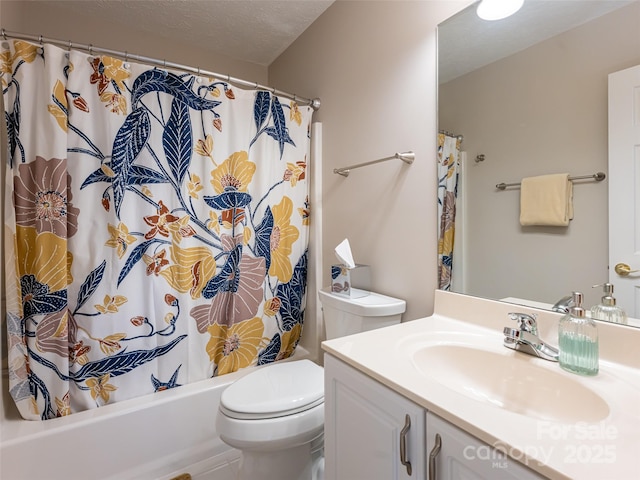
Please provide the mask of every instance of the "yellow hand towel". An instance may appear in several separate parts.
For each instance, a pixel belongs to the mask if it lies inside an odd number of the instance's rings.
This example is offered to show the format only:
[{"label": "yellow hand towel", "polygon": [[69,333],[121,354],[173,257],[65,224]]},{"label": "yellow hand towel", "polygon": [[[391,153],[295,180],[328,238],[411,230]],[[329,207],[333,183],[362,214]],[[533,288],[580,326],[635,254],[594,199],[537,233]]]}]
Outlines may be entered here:
[{"label": "yellow hand towel", "polygon": [[568,174],[552,174],[540,176],[524,178],[521,183],[520,214],[520,225],[525,226],[539,225],[552,226],[568,226],[569,222],[573,217],[573,185]]}]

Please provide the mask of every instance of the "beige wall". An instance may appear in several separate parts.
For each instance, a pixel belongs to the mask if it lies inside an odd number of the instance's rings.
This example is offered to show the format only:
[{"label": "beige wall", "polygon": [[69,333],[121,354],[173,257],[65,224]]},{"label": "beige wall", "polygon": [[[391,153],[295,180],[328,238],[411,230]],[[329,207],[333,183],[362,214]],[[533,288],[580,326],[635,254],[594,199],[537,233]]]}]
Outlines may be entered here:
[{"label": "beige wall", "polygon": [[[467,293],[494,298],[511,296],[552,303],[574,290],[584,292],[588,306],[598,303],[602,289],[592,289],[593,285],[608,281],[608,197],[607,182],[576,183],[574,187],[574,219],[568,228],[548,227],[520,227],[519,222],[519,188],[497,192],[495,184],[517,182],[527,176],[566,172],[575,175],[587,175],[600,171],[607,172],[607,78],[608,74],[640,63],[640,1],[631,5],[441,86],[440,93],[440,127],[464,135],[463,149],[469,153],[466,166],[468,184],[467,237],[468,260]],[[483,163],[476,163],[472,160],[481,153],[487,157]]]},{"label": "beige wall", "polygon": [[[436,220],[436,24],[470,3],[451,1],[348,1],[338,0],[269,67],[270,84],[302,95],[320,97],[323,104],[314,117],[323,123],[323,265],[325,272],[324,286],[329,284],[329,266],[337,261],[332,249],[345,238],[349,239],[356,262],[372,265],[372,290],[407,300],[407,310],[403,320],[420,318],[432,313],[436,279],[437,243]],[[415,162],[410,167],[397,160],[353,170],[348,178],[333,174],[335,168],[382,158],[408,149],[416,153]]]}]

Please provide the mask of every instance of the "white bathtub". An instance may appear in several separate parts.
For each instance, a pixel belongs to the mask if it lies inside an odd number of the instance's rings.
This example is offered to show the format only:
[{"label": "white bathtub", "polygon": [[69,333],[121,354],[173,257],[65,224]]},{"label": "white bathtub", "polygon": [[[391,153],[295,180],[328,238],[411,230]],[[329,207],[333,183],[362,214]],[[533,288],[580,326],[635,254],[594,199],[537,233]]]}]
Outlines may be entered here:
[{"label": "white bathtub", "polygon": [[[215,419],[222,391],[232,382],[256,368],[254,367],[230,374],[68,416],[41,422],[16,419],[4,421],[0,433],[0,480],[168,480],[183,473],[189,473],[193,480],[234,480],[240,452],[224,445],[215,430]],[[296,351],[295,359],[305,358],[306,354],[300,347]]]}]

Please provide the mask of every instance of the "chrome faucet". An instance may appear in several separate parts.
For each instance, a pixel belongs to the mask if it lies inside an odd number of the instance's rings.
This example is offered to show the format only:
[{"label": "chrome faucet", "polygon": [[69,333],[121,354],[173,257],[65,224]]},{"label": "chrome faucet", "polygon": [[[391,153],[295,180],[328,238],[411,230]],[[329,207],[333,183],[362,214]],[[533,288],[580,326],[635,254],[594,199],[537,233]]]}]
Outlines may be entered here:
[{"label": "chrome faucet", "polygon": [[505,327],[503,332],[505,336],[504,341],[504,346],[511,349],[522,352],[542,358],[546,360],[557,362],[559,357],[559,353],[558,349],[547,344],[539,338],[535,314],[515,313],[508,313],[509,318],[517,322],[517,328]]},{"label": "chrome faucet", "polygon": [[563,297],[554,304],[552,308],[553,311],[564,313],[568,313],[571,307],[574,306],[573,298],[572,294],[567,296]]}]

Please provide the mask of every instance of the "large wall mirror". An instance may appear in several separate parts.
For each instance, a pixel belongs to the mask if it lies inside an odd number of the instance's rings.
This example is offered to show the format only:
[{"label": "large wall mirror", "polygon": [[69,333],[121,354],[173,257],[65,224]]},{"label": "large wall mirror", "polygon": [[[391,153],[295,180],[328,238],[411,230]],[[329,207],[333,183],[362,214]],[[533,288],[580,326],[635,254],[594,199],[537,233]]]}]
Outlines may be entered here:
[{"label": "large wall mirror", "polygon": [[608,135],[607,104],[608,74],[640,64],[640,1],[525,0],[523,8],[510,18],[491,22],[478,19],[475,3],[443,23],[438,27],[439,129],[462,137],[462,158],[458,192],[452,290],[476,296],[540,305],[550,305],[575,290],[584,292],[586,309],[598,303],[603,291],[591,287],[608,281],[608,181],[579,180],[574,182],[573,193],[574,216],[568,227],[522,227],[519,222],[520,190],[518,186],[501,190],[495,188],[498,183],[518,183],[525,177],[557,173],[585,176],[608,171]]}]

